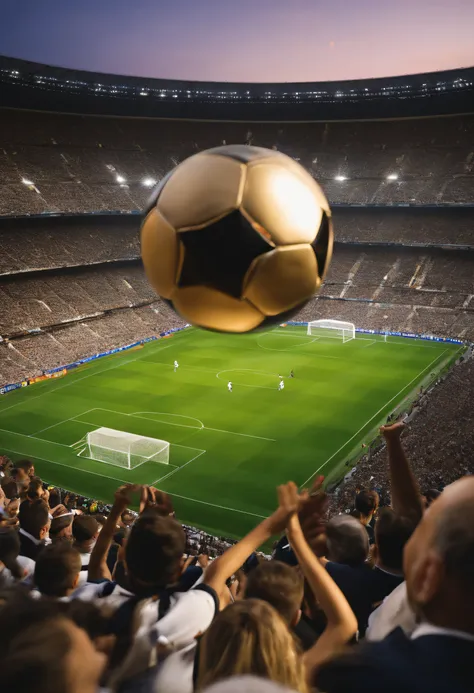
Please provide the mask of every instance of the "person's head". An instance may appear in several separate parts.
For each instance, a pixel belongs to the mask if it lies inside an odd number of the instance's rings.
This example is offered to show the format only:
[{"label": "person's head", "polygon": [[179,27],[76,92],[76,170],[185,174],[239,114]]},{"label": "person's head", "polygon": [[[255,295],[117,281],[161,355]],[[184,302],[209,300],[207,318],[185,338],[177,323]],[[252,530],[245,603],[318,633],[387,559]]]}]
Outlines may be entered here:
[{"label": "person's head", "polygon": [[94,517],[87,515],[75,515],[72,525],[72,532],[76,546],[80,549],[87,550],[91,549],[95,542],[99,534],[100,526],[96,519]]},{"label": "person's head", "polygon": [[377,510],[380,501],[378,493],[373,490],[362,489],[356,496],[355,501],[355,509],[359,511],[361,515],[361,520],[368,522],[370,521]]},{"label": "person's head", "polygon": [[441,493],[442,492],[437,489],[430,489],[425,493],[424,497],[425,501],[425,507],[429,507],[433,501],[437,499],[441,494]]},{"label": "person's head", "polygon": [[1,486],[6,498],[10,500],[19,497],[19,492],[18,485],[15,479],[11,477],[4,477],[1,482]]},{"label": "person's head", "polygon": [[248,573],[245,591],[245,599],[259,599],[267,602],[273,606],[289,627],[296,625],[300,619],[301,613],[300,608],[303,600],[304,584],[302,578],[295,569],[280,561],[275,560],[261,562],[257,567]]},{"label": "person's head", "polygon": [[375,545],[373,551],[373,555],[377,565],[390,571],[403,573],[403,556],[404,548],[411,536],[415,528],[415,524],[410,518],[400,516],[390,508],[386,507],[379,512],[375,526]]},{"label": "person's head", "polygon": [[264,601],[253,598],[236,602],[220,612],[202,638],[200,645],[197,688],[201,690],[207,686],[230,677],[250,674],[282,684],[293,690],[302,692],[306,690],[303,662],[296,648],[294,639],[287,625],[273,607]]},{"label": "person's head", "polygon": [[31,502],[25,501],[21,504],[19,514],[20,527],[38,540],[43,540],[48,538],[51,522],[49,516],[49,510],[47,505],[43,500],[39,499]]},{"label": "person's head", "polygon": [[417,528],[405,547],[404,556],[404,569],[409,600],[415,611],[425,619],[437,626],[456,629],[474,634],[474,475],[459,480],[447,487],[425,512]]},{"label": "person's head", "polygon": [[43,498],[44,493],[42,480],[38,477],[34,477],[30,479],[26,494],[27,499],[31,501]]},{"label": "person's head", "polygon": [[25,459],[15,462],[15,468],[23,470],[26,475],[32,479],[35,475],[35,469],[34,464],[32,461]]},{"label": "person's head", "polygon": [[121,522],[124,527],[131,527],[135,519],[134,515],[128,510],[127,510],[122,513],[121,518]]},{"label": "person's head", "polygon": [[81,558],[77,549],[72,546],[67,542],[60,542],[45,547],[38,555],[35,566],[34,577],[34,583],[39,592],[43,595],[49,597],[65,597],[72,593],[78,584],[81,568]]},{"label": "person's head", "polygon": [[61,493],[59,489],[57,488],[51,488],[49,492],[50,493],[49,498],[49,505],[51,509],[53,509],[60,504],[61,504]]},{"label": "person's head", "polygon": [[18,533],[15,529],[9,528],[0,528],[0,567],[4,567],[9,570],[14,578],[19,579],[23,579],[23,571],[17,561],[20,549],[20,541]]},{"label": "person's head", "polygon": [[15,467],[11,471],[11,476],[16,482],[18,486],[19,494],[25,494],[30,482],[30,478],[27,473],[23,470]]},{"label": "person's head", "polygon": [[130,582],[133,589],[137,592],[144,588],[152,586],[163,587],[177,581],[181,573],[185,543],[185,534],[181,525],[171,517],[152,512],[146,512],[140,516],[131,529],[125,548],[125,561]]},{"label": "person's head", "polygon": [[2,685],[7,690],[29,691],[33,690],[38,693],[96,693],[106,662],[105,656],[97,651],[87,634],[62,612],[68,605],[42,600],[34,600],[23,595],[13,595],[0,609],[0,629],[5,635],[1,637],[0,668],[2,675]]},{"label": "person's head", "polygon": [[53,542],[60,541],[66,541],[72,544],[73,540],[72,525],[74,517],[71,513],[67,512],[52,519],[49,533],[50,537]]},{"label": "person's head", "polygon": [[367,558],[369,547],[369,542],[367,533],[363,525],[355,518],[349,515],[339,515],[332,518],[328,523],[326,529],[326,540],[329,560],[340,563],[355,566],[362,564]]}]

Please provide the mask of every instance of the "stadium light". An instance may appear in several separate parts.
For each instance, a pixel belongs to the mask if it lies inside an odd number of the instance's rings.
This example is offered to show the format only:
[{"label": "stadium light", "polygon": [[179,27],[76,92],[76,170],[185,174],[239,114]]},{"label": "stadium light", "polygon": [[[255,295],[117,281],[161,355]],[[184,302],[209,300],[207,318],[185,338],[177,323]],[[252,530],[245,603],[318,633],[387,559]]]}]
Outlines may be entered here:
[{"label": "stadium light", "polygon": [[140,96],[148,96],[148,92],[142,91],[140,92]]},{"label": "stadium light", "polygon": [[34,184],[31,180],[24,178],[23,177],[21,182],[25,185],[30,186],[34,185]]},{"label": "stadium light", "polygon": [[119,175],[116,176],[116,181],[119,183],[125,183],[126,181],[126,180],[123,176]]},{"label": "stadium light", "polygon": [[399,177],[398,174],[394,173],[387,175],[387,180],[392,180],[390,181],[397,180],[398,180]]},{"label": "stadium light", "polygon": [[342,175],[339,175],[335,177],[336,182],[337,181],[342,182],[348,179],[346,177]]},{"label": "stadium light", "polygon": [[146,187],[152,187],[156,184],[156,180],[152,178],[145,178],[143,181],[143,185]]}]

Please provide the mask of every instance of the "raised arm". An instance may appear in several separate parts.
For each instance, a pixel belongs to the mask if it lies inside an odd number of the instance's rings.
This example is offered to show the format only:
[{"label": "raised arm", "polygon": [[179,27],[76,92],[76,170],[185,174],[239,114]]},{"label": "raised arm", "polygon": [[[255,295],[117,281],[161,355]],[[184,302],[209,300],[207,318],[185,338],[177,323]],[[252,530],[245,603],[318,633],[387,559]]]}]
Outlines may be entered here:
[{"label": "raised arm", "polygon": [[[287,534],[302,571],[314,595],[325,615],[327,620],[326,628],[311,649],[307,651],[304,655],[308,681],[312,681],[314,673],[321,664],[333,656],[352,639],[357,632],[357,620],[344,595],[315,555],[306,540],[297,514],[295,512],[288,521]],[[297,491],[295,484],[291,483],[279,488],[279,493],[287,499],[280,498],[280,505],[291,507],[295,505],[295,498]]]},{"label": "raised arm", "polygon": [[210,564],[205,573],[204,582],[220,594],[226,585],[226,580],[236,573],[250,555],[264,543],[273,536],[280,533],[284,530],[291,515],[298,511],[301,501],[297,493],[292,500],[296,504],[292,506],[279,506],[273,514],[264,520],[254,529],[240,541],[229,549]]},{"label": "raised arm", "polygon": [[389,465],[392,505],[393,509],[397,514],[408,517],[418,522],[422,519],[423,507],[419,488],[411,469],[402,445],[401,435],[406,426],[401,421],[389,426],[382,426],[380,430],[386,441]]},{"label": "raised arm", "polygon": [[105,579],[110,581],[112,577],[107,564],[107,557],[114,535],[117,530],[117,525],[121,515],[132,503],[132,492],[141,491],[142,487],[129,484],[119,488],[116,492],[113,506],[109,515],[98,537],[90,557],[88,572],[88,581]]}]

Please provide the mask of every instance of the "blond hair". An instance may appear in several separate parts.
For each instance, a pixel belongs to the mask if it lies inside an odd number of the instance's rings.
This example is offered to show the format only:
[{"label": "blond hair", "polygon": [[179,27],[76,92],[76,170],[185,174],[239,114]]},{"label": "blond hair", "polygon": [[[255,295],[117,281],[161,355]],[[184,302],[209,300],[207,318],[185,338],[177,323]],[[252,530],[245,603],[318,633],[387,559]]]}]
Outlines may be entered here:
[{"label": "blond hair", "polygon": [[200,646],[198,680],[197,688],[200,690],[218,681],[234,676],[250,674],[268,679],[286,686],[301,693],[307,693],[303,661],[288,627],[274,608],[266,602],[256,599],[248,599],[234,603],[219,614],[203,637]]}]

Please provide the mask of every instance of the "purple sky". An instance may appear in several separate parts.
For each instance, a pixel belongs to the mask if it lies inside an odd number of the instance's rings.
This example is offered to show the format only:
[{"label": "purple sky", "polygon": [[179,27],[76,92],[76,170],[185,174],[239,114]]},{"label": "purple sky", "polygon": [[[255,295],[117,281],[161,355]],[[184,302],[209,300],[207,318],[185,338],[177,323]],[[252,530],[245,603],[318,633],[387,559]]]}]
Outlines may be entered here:
[{"label": "purple sky", "polygon": [[445,69],[474,65],[474,0],[0,0],[0,53],[52,64],[97,71],[155,77],[231,81],[305,81],[366,78]]}]

